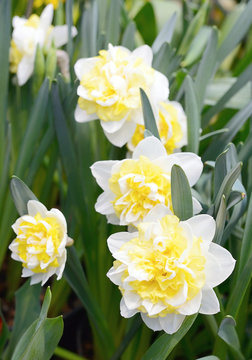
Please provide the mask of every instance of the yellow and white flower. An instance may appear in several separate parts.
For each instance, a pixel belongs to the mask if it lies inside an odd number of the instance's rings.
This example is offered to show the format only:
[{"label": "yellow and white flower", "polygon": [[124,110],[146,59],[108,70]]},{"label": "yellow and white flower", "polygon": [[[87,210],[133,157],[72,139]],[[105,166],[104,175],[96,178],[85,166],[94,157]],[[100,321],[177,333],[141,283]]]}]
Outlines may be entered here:
[{"label": "yellow and white flower", "polygon": [[[10,51],[10,71],[17,75],[18,85],[23,86],[31,76],[34,70],[35,57],[36,53],[36,49],[38,45],[43,49],[45,54],[53,44],[57,48],[66,44],[68,37],[68,30],[67,25],[57,26],[51,26],[53,15],[53,5],[51,4],[46,6],[40,17],[37,15],[33,14],[27,19],[16,16],[14,17],[12,22],[13,26],[13,30]],[[76,36],[77,32],[76,27],[72,27],[72,36]]]},{"label": "yellow and white flower", "polygon": [[[187,121],[186,116],[182,107],[179,102],[173,101],[168,101],[161,102],[158,107],[157,125],[159,132],[160,138],[162,143],[165,147],[168,154],[171,154],[181,149],[181,147],[187,144]],[[133,151],[139,142],[144,139],[144,125],[137,124],[135,132],[130,140],[127,144],[129,150]]]},{"label": "yellow and white flower", "polygon": [[224,248],[212,242],[215,231],[215,221],[210,215],[198,215],[182,222],[174,215],[167,215],[161,204],[157,214],[163,216],[158,220],[153,212],[144,223],[140,223],[135,233],[122,232],[111,235],[108,240],[108,246],[115,260],[113,266],[109,271],[107,275],[113,283],[119,286],[122,296],[120,305],[121,315],[128,318],[139,312],[146,325],[154,331],[162,330],[171,335],[178,330],[186,316],[194,314],[198,312],[204,314],[214,314],[219,312],[219,303],[213,288],[223,282],[233,272],[235,261],[231,254]]},{"label": "yellow and white flower", "polygon": [[167,100],[169,92],[168,81],[165,76],[151,67],[152,61],[152,51],[150,47],[146,45],[140,46],[132,52],[126,48],[121,46],[113,46],[109,44],[108,50],[103,50],[99,52],[99,56],[90,58],[84,58],[77,61],[75,65],[75,72],[80,82],[77,92],[79,98],[77,107],[75,113],[75,119],[79,122],[85,122],[99,118],[105,134],[111,143],[120,147],[127,143],[135,132],[137,124],[143,125],[143,118],[140,95],[140,87],[146,92],[151,102],[154,106],[161,101]]},{"label": "yellow and white flower", "polygon": [[17,236],[12,242],[9,247],[12,252],[11,257],[15,260],[22,262],[23,269],[22,273],[22,277],[31,277],[31,285],[37,283],[42,282],[42,286],[53,274],[57,274],[57,281],[61,278],[63,273],[67,256],[66,246],[71,245],[73,241],[67,234],[67,225],[64,215],[57,209],[52,208],[49,212],[43,204],[35,200],[30,200],[27,205],[28,209],[28,214],[18,218],[12,227]]},{"label": "yellow and white flower", "polygon": [[60,3],[62,2],[62,3],[66,1],[64,0],[34,0],[33,5],[34,8],[38,8],[42,6],[42,5],[46,5],[51,4],[53,5],[54,9],[57,9]]},{"label": "yellow and white flower", "polygon": [[[133,152],[132,159],[127,159],[120,161],[98,161],[91,166],[92,173],[98,184],[104,191],[98,198],[95,207],[96,211],[107,216],[108,223],[124,225],[136,225],[143,220],[153,208],[160,204],[165,205],[172,213],[171,188],[171,169],[174,164],[181,166],[187,176],[190,186],[194,185],[200,177],[203,167],[200,157],[193,153],[179,153],[168,155],[165,148],[159,140],[153,136],[146,138],[139,143]],[[194,213],[200,212],[201,207],[197,200],[193,198],[194,209]]]}]

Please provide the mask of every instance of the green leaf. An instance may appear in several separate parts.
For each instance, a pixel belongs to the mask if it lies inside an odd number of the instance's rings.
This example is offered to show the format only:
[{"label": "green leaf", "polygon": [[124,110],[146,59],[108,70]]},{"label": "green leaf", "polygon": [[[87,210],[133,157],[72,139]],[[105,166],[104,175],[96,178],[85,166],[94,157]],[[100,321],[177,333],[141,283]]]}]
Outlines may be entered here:
[{"label": "green leaf", "polygon": [[222,243],[221,242],[221,239],[224,229],[226,218],[226,209],[227,211],[225,198],[224,194],[221,199],[221,202],[218,211],[216,219],[216,230],[215,235],[213,241],[214,242],[218,244]]},{"label": "green leaf", "polygon": [[188,75],[187,74],[185,81],[185,111],[187,116],[188,130],[188,140],[187,151],[191,152],[198,153],[199,145],[200,118],[200,115],[198,103],[195,87],[193,82],[190,76]]},{"label": "green leaf", "polygon": [[67,261],[64,273],[65,278],[80,300],[85,308],[88,314],[90,319],[97,331],[101,345],[104,350],[104,358],[106,355],[106,358],[112,354],[114,350],[114,346],[113,342],[108,326],[104,317],[94,298],[91,293],[83,270],[75,250],[72,246],[68,251]]},{"label": "green leaf", "polygon": [[247,162],[252,155],[252,135],[248,136],[240,151],[238,155],[240,161],[245,162]]},{"label": "green leaf", "polygon": [[209,26],[203,26],[199,31],[193,40],[188,51],[185,55],[185,57],[181,64],[182,67],[186,67],[190,66],[198,60],[201,56],[207,43],[207,42],[212,31],[212,28]]},{"label": "green leaf", "polygon": [[36,330],[39,327],[43,320],[45,320],[47,316],[49,307],[51,302],[52,295],[50,289],[50,287],[47,287],[47,289],[44,298],[42,306],[40,313]]},{"label": "green leaf", "polygon": [[153,135],[149,130],[145,129],[144,132],[144,138],[151,136],[153,136]]},{"label": "green leaf", "polygon": [[40,304],[39,297],[41,289],[40,283],[36,285],[30,286],[30,279],[16,292],[16,304],[14,324],[12,332],[10,341],[6,350],[4,354],[4,360],[10,359],[12,354],[16,348],[17,344],[19,340],[23,334],[34,321],[38,318],[40,310]]},{"label": "green leaf", "polygon": [[140,88],[141,99],[143,111],[145,127],[145,129],[149,130],[151,133],[159,139],[160,139],[158,130],[154,115],[148,98],[146,94],[143,89]]},{"label": "green leaf", "polygon": [[[157,31],[157,29],[155,15],[152,4],[148,1],[141,9],[135,17],[134,20],[139,31],[143,38],[145,43],[151,46],[156,37]],[[145,25],[148,24],[148,26]]]},{"label": "green leaf", "polygon": [[244,356],[241,354],[240,349],[240,345],[238,336],[235,329],[236,323],[233,317],[228,315],[222,320],[218,332],[218,336],[227,344],[228,344],[232,351],[236,357],[234,357],[238,360],[245,360]]},{"label": "green leaf", "polygon": [[216,196],[216,198],[214,202],[215,204],[215,212],[216,214],[219,208],[222,196],[224,195],[226,199],[228,199],[231,192],[233,186],[235,182],[239,176],[241,171],[242,164],[240,163],[238,163],[225,177],[222,183]]},{"label": "green leaf", "polygon": [[38,45],[37,44],[35,59],[34,67],[34,71],[32,79],[32,85],[33,95],[36,96],[42,84],[45,77],[45,60],[43,52],[40,46]]},{"label": "green leaf", "polygon": [[173,34],[177,18],[177,14],[175,11],[173,14],[165,24],[161,30],[153,43],[152,48],[154,54],[158,52],[161,47],[164,43],[170,43],[172,39]]},{"label": "green leaf", "polygon": [[203,25],[204,24],[207,13],[208,7],[208,2],[204,1],[201,7],[191,22],[184,36],[181,44],[178,50],[178,54],[183,55],[185,55],[187,52],[193,39],[194,39],[200,29]]},{"label": "green leaf", "polygon": [[227,210],[231,209],[234,206],[244,199],[246,195],[246,193],[234,190],[234,191],[231,192],[229,198],[227,206]]},{"label": "green leaf", "polygon": [[119,41],[120,35],[120,21],[121,9],[122,5],[121,0],[111,0],[107,16],[107,24],[106,37],[107,43],[111,43],[113,45],[117,45]]},{"label": "green leaf", "polygon": [[161,72],[167,77],[168,77],[175,71],[176,71],[179,65],[181,58],[181,57],[176,55],[176,53],[175,49],[172,49],[170,44],[166,43],[164,43],[156,54],[154,54],[153,63],[152,65],[154,69],[155,69]]},{"label": "green leaf", "polygon": [[7,325],[5,320],[3,316],[1,308],[0,309],[0,322],[1,326],[0,333],[0,353],[2,356],[3,350],[6,346],[6,342],[7,342],[10,335],[10,332]]},{"label": "green leaf", "polygon": [[231,98],[236,94],[237,94],[240,89],[243,88],[246,83],[252,79],[252,64],[246,68],[242,74],[238,77],[234,83],[223,95],[217,102],[217,103],[208,110],[203,116],[202,123],[202,128],[206,127],[213,116],[221,111]]},{"label": "green leaf", "polygon": [[210,137],[215,136],[220,134],[225,133],[229,131],[230,130],[226,128],[222,128],[224,129],[220,129],[209,133],[203,134],[205,135],[200,136],[200,141],[202,141],[209,138]]},{"label": "green leaf", "polygon": [[85,10],[82,16],[81,27],[81,57],[92,57],[96,55],[97,55],[98,46],[97,42],[98,30],[98,11],[97,2],[93,1],[91,6]]},{"label": "green leaf", "polygon": [[197,97],[199,108],[201,109],[203,105],[207,86],[214,74],[216,66],[216,57],[218,37],[218,30],[215,28],[213,28],[210,36],[208,42],[207,46],[205,50],[196,75],[195,82],[195,88],[197,92]]},{"label": "green leaf", "polygon": [[249,28],[252,23],[252,19],[251,15],[252,11],[252,0],[250,0],[241,15],[236,22],[232,28],[228,33],[226,37],[221,44],[218,50],[217,55],[217,57],[220,64],[226,57],[237,45],[247,33],[247,32]]},{"label": "green leaf", "polygon": [[15,176],[13,176],[10,183],[10,187],[12,196],[17,210],[20,216],[22,216],[28,214],[27,204],[29,200],[38,200],[34,194],[33,193],[22,180]]},{"label": "green leaf", "polygon": [[126,47],[127,48],[132,51],[135,49],[135,39],[136,29],[136,25],[132,20],[127,26],[123,34],[122,41],[122,46]]},{"label": "green leaf", "polygon": [[193,208],[191,190],[188,180],[182,168],[177,165],[173,165],[171,172],[171,191],[173,210],[175,215],[182,221],[187,219],[193,216]]},{"label": "green leaf", "polygon": [[194,314],[194,315],[186,317],[186,318],[180,328],[175,334],[171,335],[165,334],[159,337],[151,346],[144,355],[142,359],[143,360],[166,360],[168,356],[189,330],[194,322],[198,314]]},{"label": "green leaf", "polygon": [[1,0],[0,3],[0,57],[0,67],[1,71],[0,82],[0,120],[1,118],[0,125],[0,173],[2,172],[4,164],[5,150],[5,140],[6,132],[5,134],[6,122],[6,115],[7,105],[8,91],[9,69],[9,54],[10,40],[11,18],[10,10],[11,6],[11,2],[8,0]]},{"label": "green leaf", "polygon": [[120,345],[114,354],[111,358],[111,360],[116,360],[120,359],[123,354],[125,350],[128,346],[134,336],[139,329],[142,324],[142,320],[139,314],[137,314],[133,319],[130,327],[122,341]]},{"label": "green leaf", "polygon": [[65,5],[66,17],[66,21],[68,29],[68,33],[67,50],[70,60],[72,58],[73,50],[72,30],[73,21],[72,17],[73,1],[71,0],[67,0]]},{"label": "green leaf", "polygon": [[241,128],[251,115],[252,113],[252,101],[246,105],[244,108],[234,115],[231,119],[225,126],[225,127],[229,129],[229,131],[225,133],[216,140],[217,141],[212,142],[203,156],[203,158],[209,160],[209,159],[213,159],[218,156],[219,153],[223,151],[223,150],[228,143],[232,141],[235,136]]},{"label": "green leaf", "polygon": [[57,345],[63,333],[63,321],[62,316],[58,316],[60,317],[48,319],[44,319],[38,327],[39,320],[36,320],[25,332],[21,338],[16,348],[11,360],[35,360],[49,360],[52,356]]},{"label": "green leaf", "polygon": [[214,197],[216,197],[219,190],[228,171],[227,168],[227,152],[230,150],[226,149],[225,150],[225,151],[220,154],[217,158],[215,163],[214,178]]},{"label": "green leaf", "polygon": [[[252,254],[250,254],[250,256],[247,261],[245,265],[241,268],[240,273],[236,280],[235,285],[232,289],[228,302],[226,309],[226,313],[230,314],[231,315],[235,318],[236,318],[238,314],[244,297],[251,280],[252,272]],[[250,221],[250,218],[249,220],[246,221]]]},{"label": "green leaf", "polygon": [[48,79],[45,79],[43,84],[41,87],[35,102],[34,106],[33,106],[29,117],[28,124],[26,131],[21,144],[20,151],[16,166],[14,173],[18,176],[23,177],[25,172],[28,167],[34,154],[31,149],[34,149],[37,142],[40,136],[40,132],[44,123],[46,111],[47,111],[48,95],[49,83]]},{"label": "green leaf", "polygon": [[240,274],[245,265],[252,253],[252,243],[251,239],[252,229],[252,197],[250,197],[250,199],[246,218],[247,220],[246,221],[243,239],[242,240],[241,250],[240,255],[238,269],[239,274]]}]

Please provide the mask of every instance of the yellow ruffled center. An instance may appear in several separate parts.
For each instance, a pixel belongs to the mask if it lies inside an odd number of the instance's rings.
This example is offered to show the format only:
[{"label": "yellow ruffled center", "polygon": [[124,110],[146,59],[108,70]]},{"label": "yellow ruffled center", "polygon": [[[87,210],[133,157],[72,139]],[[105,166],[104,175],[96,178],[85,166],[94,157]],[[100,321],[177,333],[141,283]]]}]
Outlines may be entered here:
[{"label": "yellow ruffled center", "polygon": [[[162,303],[167,307],[157,316],[164,316],[168,313],[176,312],[178,307],[169,304],[169,300],[173,299],[182,289],[186,281],[188,287],[187,296],[185,302],[193,299],[204,285],[205,281],[205,267],[206,259],[201,248],[202,238],[193,237],[193,241],[189,240],[179,223],[179,219],[173,215],[167,215],[159,221],[163,231],[158,235],[153,233],[146,240],[146,229],[151,225],[147,223],[141,223],[138,227],[139,233],[139,237],[131,240],[123,245],[120,250],[125,253],[137,270],[145,273],[147,279],[142,281],[136,280],[129,283],[135,293],[139,295],[142,300],[148,300],[153,304]],[[121,279],[124,280],[130,275],[126,269]],[[139,311],[147,312],[144,307],[140,305]],[[115,264],[117,268],[122,262],[116,260]],[[121,291],[124,293],[124,289],[122,285]]]},{"label": "yellow ruffled center", "polygon": [[127,116],[127,120],[130,120],[130,111],[136,109],[140,108],[141,104],[139,88],[143,88],[146,93],[149,94],[151,85],[154,80],[154,71],[150,66],[146,65],[141,57],[132,59],[128,53],[122,49],[117,49],[113,48],[111,51],[101,50],[92,69],[83,75],[80,83],[84,88],[87,94],[85,99],[80,97],[78,101],[79,106],[89,114],[97,113],[98,117],[104,121],[119,121]]},{"label": "yellow ruffled center", "polygon": [[131,222],[142,220],[155,205],[159,204],[163,204],[172,210],[171,193],[170,178],[170,174],[166,174],[163,169],[152,162],[146,157],[142,156],[136,160],[130,159],[123,161],[118,172],[114,173],[109,180],[109,184],[110,188],[115,195],[115,198],[112,202],[115,212],[118,217],[128,218],[128,223],[130,218],[135,219]]},{"label": "yellow ruffled center", "polygon": [[[162,143],[165,147],[168,154],[172,154],[176,148],[178,148],[177,144],[179,143],[183,136],[182,128],[179,121],[178,115],[178,111],[172,104],[168,104],[161,101],[161,106],[166,110],[160,109],[159,112],[158,124],[157,124],[160,137]],[[131,145],[132,143],[134,149],[138,144],[138,143],[144,139],[144,132],[145,126],[137,124],[135,132],[131,140]]]},{"label": "yellow ruffled center", "polygon": [[[38,213],[34,218],[34,223],[24,220],[19,225],[18,234],[14,242],[18,244],[18,254],[23,263],[22,265],[36,273],[46,272],[46,264],[50,263],[50,267],[58,267],[59,265],[57,258],[58,252],[58,248],[61,242],[62,236],[62,232],[59,224],[55,218],[51,217],[43,217]],[[36,266],[30,265],[31,263]]]}]

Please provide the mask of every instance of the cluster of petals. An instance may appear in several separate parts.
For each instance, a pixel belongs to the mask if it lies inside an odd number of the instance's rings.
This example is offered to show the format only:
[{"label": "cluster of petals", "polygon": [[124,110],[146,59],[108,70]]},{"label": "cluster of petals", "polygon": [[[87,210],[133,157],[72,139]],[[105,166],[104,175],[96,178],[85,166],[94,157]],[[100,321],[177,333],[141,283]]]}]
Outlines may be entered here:
[{"label": "cluster of petals", "polygon": [[22,262],[23,269],[22,272],[22,277],[31,277],[31,285],[37,283],[42,282],[42,286],[53,274],[56,274],[58,281],[62,276],[67,256],[66,246],[71,245],[73,241],[67,234],[67,224],[64,216],[59,210],[54,208],[48,211],[43,204],[35,200],[29,200],[27,206],[28,210],[28,214],[18,218],[12,227],[17,236],[12,242],[9,247],[12,253],[11,257],[15,260]]},{"label": "cluster of petals", "polygon": [[140,88],[142,88],[147,94],[151,103],[155,108],[158,103],[167,100],[169,93],[168,81],[165,76],[151,67],[153,54],[151,48],[146,45],[140,46],[132,52],[123,46],[113,46],[109,43],[108,50],[101,50],[98,56],[90,58],[83,58],[78,60],[75,65],[75,72],[80,82],[77,92],[79,97],[78,104],[75,111],[75,119],[79,122],[85,122],[99,118],[103,129],[106,136],[112,144],[120,147],[127,143],[131,138],[136,130],[136,125],[144,125],[140,95]]},{"label": "cluster of petals", "polygon": [[[174,164],[179,165],[184,171],[188,179],[190,186],[194,185],[200,177],[203,167],[200,157],[193,153],[177,153],[168,155],[165,148],[157,138],[150,136],[141,141],[136,147],[132,155],[132,159],[126,159],[119,161],[98,161],[91,166],[91,171],[97,182],[104,192],[99,196],[95,205],[96,211],[106,216],[109,223],[115,224],[136,226],[139,222],[143,221],[150,211],[158,205],[162,204],[171,212],[173,211],[171,197],[171,169]],[[193,198],[194,213],[198,213],[201,209],[199,202]]]},{"label": "cluster of petals", "polygon": [[[187,119],[184,111],[180,103],[173,101],[168,101],[168,100],[158,104],[156,122],[159,133],[160,139],[166,150],[168,155],[178,151],[187,144]],[[140,141],[144,139],[144,125],[137,124],[135,132],[130,140],[127,144],[127,146],[130,151],[134,151],[135,148]]]},{"label": "cluster of petals", "polygon": [[[45,53],[49,50],[52,45],[57,48],[66,44],[68,39],[68,29],[67,25],[57,26],[52,26],[53,12],[53,4],[48,4],[40,15],[33,14],[27,19],[16,16],[15,15],[12,22],[13,26],[13,30],[10,51],[10,71],[16,74],[18,83],[20,86],[24,85],[33,73],[37,46],[41,47]],[[77,35],[77,29],[72,26],[72,36]]]},{"label": "cluster of petals", "polygon": [[207,314],[214,314],[219,312],[219,303],[213,288],[223,282],[233,271],[235,261],[227,250],[212,242],[215,231],[215,221],[210,215],[197,215],[185,221],[181,221],[174,215],[167,215],[167,209],[160,205],[148,215],[145,222],[138,225],[136,233],[122,232],[111,235],[108,240],[108,246],[115,260],[113,266],[107,274],[111,281],[117,285],[122,293],[122,297],[120,305],[121,315],[127,318],[139,313],[147,326],[155,331],[162,330],[169,334],[176,332],[181,325],[185,317],[196,313]]}]

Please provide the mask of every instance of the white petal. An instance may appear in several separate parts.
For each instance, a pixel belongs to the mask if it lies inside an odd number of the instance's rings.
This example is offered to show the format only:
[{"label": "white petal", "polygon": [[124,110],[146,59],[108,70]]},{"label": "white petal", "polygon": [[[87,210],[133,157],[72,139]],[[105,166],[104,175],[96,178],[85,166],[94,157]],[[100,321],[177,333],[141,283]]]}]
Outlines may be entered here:
[{"label": "white petal", "polygon": [[129,310],[133,310],[138,308],[139,307],[141,303],[141,299],[139,295],[131,291],[127,291],[127,289],[124,293],[123,297],[125,302],[125,304]]},{"label": "white petal", "polygon": [[139,143],[135,149],[132,156],[133,159],[137,159],[141,156],[145,156],[149,158],[150,160],[154,160],[160,157],[167,156],[166,150],[165,149],[160,140],[153,136],[151,136],[144,139],[140,142]]},{"label": "white petal", "polygon": [[123,126],[125,122],[127,117],[125,117],[119,121],[102,121],[100,122],[102,127],[104,131],[111,134],[117,132]]},{"label": "white petal", "polygon": [[18,85],[21,86],[25,84],[31,76],[33,72],[34,68],[34,56],[24,56],[21,60],[18,66],[17,75]]},{"label": "white petal", "polygon": [[109,133],[106,131],[104,131],[105,135],[112,144],[116,146],[121,147],[127,143],[131,138],[133,135],[135,131],[136,125],[133,121],[125,121],[121,128],[117,131],[113,133]]},{"label": "white petal", "polygon": [[56,273],[57,276],[57,280],[60,280],[62,277],[64,270],[67,258],[67,252],[68,251],[64,250],[63,254],[59,260],[60,265],[57,269],[55,273]]},{"label": "white petal", "polygon": [[51,25],[53,17],[53,6],[54,5],[50,4],[46,6],[41,14],[40,18],[40,22],[41,28],[42,26],[45,31]]},{"label": "white petal", "polygon": [[75,120],[80,123],[85,122],[87,122],[98,119],[96,113],[90,114],[88,114],[85,110],[81,109],[79,105],[77,105],[74,114]]},{"label": "white petal", "polygon": [[113,254],[118,251],[119,251],[122,245],[127,242],[134,238],[136,238],[138,234],[138,232],[131,233],[125,232],[120,232],[113,234],[109,237],[107,241],[109,250]]},{"label": "white petal", "polygon": [[47,212],[46,216],[55,218],[59,224],[60,226],[61,224],[61,229],[64,235],[65,232],[66,234],[67,229],[67,225],[66,220],[62,212],[59,210],[55,208],[52,208],[51,210]]},{"label": "white petal", "polygon": [[154,105],[157,103],[161,101],[167,100],[167,99],[169,95],[169,85],[168,80],[165,75],[157,71],[155,71],[154,83],[153,84],[151,90],[150,100],[152,101]]},{"label": "white petal", "polygon": [[[109,185],[109,180],[112,174],[112,167],[116,164],[120,163],[119,161],[113,160],[109,160],[105,161],[98,161],[93,164],[90,168],[93,176],[95,177],[96,181],[101,188],[106,191],[111,191]],[[113,198],[110,199],[113,200]]]},{"label": "white petal", "polygon": [[162,328],[166,333],[171,334],[175,333],[180,327],[182,324],[185,317],[185,316],[180,314],[176,314],[172,313],[173,314],[168,314],[164,317],[159,317],[159,321]]},{"label": "white petal", "polygon": [[147,65],[151,66],[153,57],[152,49],[147,45],[143,45],[137,48],[133,51],[131,56],[134,58],[142,58]]},{"label": "white petal", "polygon": [[22,269],[22,275],[20,276],[25,277],[29,277],[34,275],[34,272],[29,269],[28,269],[24,267]]},{"label": "white petal", "polygon": [[22,217],[18,218],[14,224],[13,223],[12,228],[16,234],[17,235],[18,235],[19,227],[19,226],[23,221]]},{"label": "white petal", "polygon": [[96,57],[93,57],[89,58],[84,58],[80,59],[75,63],[74,68],[76,75],[79,80],[82,80],[83,75],[91,70],[94,66],[97,60],[97,58]]},{"label": "white petal", "polygon": [[42,217],[46,217],[48,211],[46,207],[40,202],[36,200],[29,200],[27,204],[28,212],[29,215],[33,217],[37,214],[39,213]]},{"label": "white petal", "polygon": [[215,220],[209,215],[205,214],[201,214],[193,217],[185,221],[190,227],[192,229],[192,233],[197,237],[201,237],[202,238],[204,242],[210,243],[213,239],[215,233],[216,225]]},{"label": "white petal", "polygon": [[[234,268],[236,262],[229,251],[219,245],[215,244],[216,243],[211,243],[209,249],[206,266],[206,284],[210,286],[210,287],[214,287],[218,285],[228,278],[229,276],[232,272]],[[213,268],[213,262],[209,267],[209,257],[210,253],[212,255],[212,259],[214,258],[215,261],[218,265],[216,269]],[[211,272],[210,274],[210,270],[211,268]]]},{"label": "white petal", "polygon": [[145,222],[149,222],[156,221],[156,220],[161,218],[169,214],[172,214],[171,210],[169,208],[162,204],[158,204],[150,210],[148,214],[144,217],[143,221]]},{"label": "white petal", "polygon": [[180,166],[184,171],[188,179],[190,186],[193,186],[198,180],[202,172],[203,168],[203,164],[200,157],[193,153],[189,153],[183,152],[185,153],[178,153],[169,155],[168,157],[171,164],[176,164]]},{"label": "white petal", "polygon": [[40,274],[35,274],[31,276],[30,285],[31,285],[41,282],[43,278],[43,274],[39,273]]},{"label": "white petal", "polygon": [[152,318],[147,315],[148,314],[141,313],[142,320],[143,320],[147,327],[153,330],[154,331],[160,331],[162,330],[162,326],[160,325],[159,318]]},{"label": "white petal", "polygon": [[129,318],[135,315],[138,311],[137,309],[131,310],[128,309],[125,303],[124,298],[122,298],[120,304],[120,310],[121,316],[123,316],[125,318]]},{"label": "white petal", "polygon": [[22,26],[26,23],[27,19],[19,17],[20,16],[14,16],[12,20],[12,24],[13,28],[17,27],[21,27]]},{"label": "white petal", "polygon": [[175,307],[180,306],[185,303],[187,297],[188,291],[188,285],[186,281],[184,281],[184,284],[176,295],[172,298],[166,301],[169,304]]},{"label": "white petal", "polygon": [[51,276],[55,274],[55,268],[50,268],[47,272],[43,274],[43,276],[41,286],[42,286],[48,281]]},{"label": "white petal", "polygon": [[108,214],[107,216],[106,214],[107,222],[114,225],[120,225],[120,219],[114,214]]},{"label": "white petal", "polygon": [[220,311],[220,307],[218,299],[213,289],[209,287],[205,286],[202,290],[202,297],[201,304],[199,312],[203,314],[215,314],[219,312]]},{"label": "white petal", "polygon": [[184,303],[178,310],[180,314],[185,315],[190,315],[194,314],[198,312],[201,304],[202,294],[200,290],[196,295],[195,297],[194,297],[190,300]]},{"label": "white petal", "polygon": [[106,274],[109,279],[116,285],[121,286],[122,284],[122,276],[124,272],[127,268],[127,266],[123,264],[122,264],[116,268],[114,267],[110,268],[110,269]]},{"label": "white petal", "polygon": [[114,213],[114,208],[111,202],[112,198],[111,193],[109,192],[103,192],[98,198],[96,203],[95,206],[95,210],[100,213],[104,215],[108,215],[109,214]]},{"label": "white petal", "polygon": [[[68,42],[68,26],[66,25],[62,25],[60,26],[55,26],[52,31],[52,35],[54,44],[56,48],[58,48],[64,45]],[[77,30],[73,25],[71,29],[71,34],[72,38],[76,36],[77,34]]]},{"label": "white petal", "polygon": [[192,197],[193,210],[193,214],[195,215],[201,212],[202,211],[202,207],[200,203],[196,198]]}]

